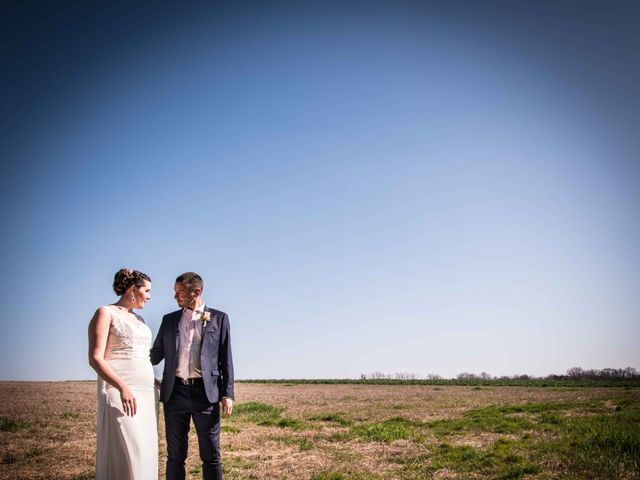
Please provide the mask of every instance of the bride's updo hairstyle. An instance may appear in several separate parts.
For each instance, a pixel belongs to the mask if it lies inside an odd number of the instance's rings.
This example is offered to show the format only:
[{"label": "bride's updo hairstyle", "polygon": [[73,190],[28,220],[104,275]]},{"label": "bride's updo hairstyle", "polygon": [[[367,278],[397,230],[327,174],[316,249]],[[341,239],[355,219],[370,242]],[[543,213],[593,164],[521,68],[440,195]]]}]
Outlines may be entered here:
[{"label": "bride's updo hairstyle", "polygon": [[151,281],[150,277],[144,273],[136,270],[126,269],[122,268],[115,275],[113,284],[113,288],[116,294],[122,296],[130,286],[140,287],[144,285],[144,281]]}]

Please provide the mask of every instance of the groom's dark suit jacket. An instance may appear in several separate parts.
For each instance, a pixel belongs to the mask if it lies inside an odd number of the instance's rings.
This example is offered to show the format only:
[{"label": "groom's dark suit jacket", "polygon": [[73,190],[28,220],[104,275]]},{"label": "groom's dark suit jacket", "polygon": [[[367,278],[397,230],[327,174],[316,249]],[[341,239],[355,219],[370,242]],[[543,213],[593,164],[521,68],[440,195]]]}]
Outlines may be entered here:
[{"label": "groom's dark suit jacket", "polygon": [[[206,311],[210,312],[211,318],[204,329],[200,356],[201,364],[201,371],[208,400],[212,403],[217,403],[224,397],[234,398],[234,378],[229,329],[229,320],[226,313],[205,307]],[[176,379],[175,379],[178,356],[179,334],[179,324],[183,309],[164,315],[158,334],[150,351],[151,364],[156,365],[161,361],[165,360],[160,395],[161,402],[167,402],[171,397]]]}]

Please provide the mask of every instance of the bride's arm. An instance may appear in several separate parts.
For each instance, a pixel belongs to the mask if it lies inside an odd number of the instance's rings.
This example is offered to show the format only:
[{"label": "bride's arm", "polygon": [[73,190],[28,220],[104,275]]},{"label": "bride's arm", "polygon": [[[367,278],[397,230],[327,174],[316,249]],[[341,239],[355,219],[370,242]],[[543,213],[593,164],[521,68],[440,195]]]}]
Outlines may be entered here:
[{"label": "bride's arm", "polygon": [[137,407],[136,400],[134,396],[125,383],[113,370],[105,360],[105,354],[111,319],[110,315],[105,307],[100,307],[95,313],[89,325],[89,364],[97,373],[101,378],[119,390],[122,402],[124,412],[128,415],[135,415]]}]

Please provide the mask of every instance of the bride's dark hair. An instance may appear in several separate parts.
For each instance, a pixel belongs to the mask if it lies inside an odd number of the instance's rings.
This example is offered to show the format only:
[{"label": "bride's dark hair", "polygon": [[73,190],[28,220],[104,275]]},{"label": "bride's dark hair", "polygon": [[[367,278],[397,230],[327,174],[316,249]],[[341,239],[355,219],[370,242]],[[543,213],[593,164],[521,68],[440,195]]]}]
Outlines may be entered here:
[{"label": "bride's dark hair", "polygon": [[124,268],[117,271],[114,277],[113,288],[117,295],[123,295],[126,290],[132,286],[139,287],[143,286],[145,280],[150,282],[151,280],[149,276],[142,272],[136,270],[126,269]]}]

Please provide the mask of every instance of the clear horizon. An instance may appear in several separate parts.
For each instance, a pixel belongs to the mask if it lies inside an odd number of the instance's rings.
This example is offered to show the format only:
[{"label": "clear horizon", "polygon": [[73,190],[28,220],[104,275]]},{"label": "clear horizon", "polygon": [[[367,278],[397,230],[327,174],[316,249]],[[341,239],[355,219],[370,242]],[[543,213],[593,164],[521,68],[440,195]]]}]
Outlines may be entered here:
[{"label": "clear horizon", "polygon": [[640,214],[640,135],[640,57],[639,4],[584,2],[507,3],[349,2],[162,3],[157,6],[19,4],[2,7],[4,77],[0,83],[5,114],[0,121],[2,240],[0,380],[82,380],[96,377],[87,360],[87,326],[96,307],[116,301],[111,285],[115,271],[125,266],[146,272],[153,280],[152,300],[141,313],[155,336],[163,315],[174,310],[172,282],[183,271],[196,271],[205,278],[204,301],[229,315],[236,376],[241,379],[352,378],[371,372],[456,375],[462,372],[538,376],[563,373],[569,369],[640,368]]}]

